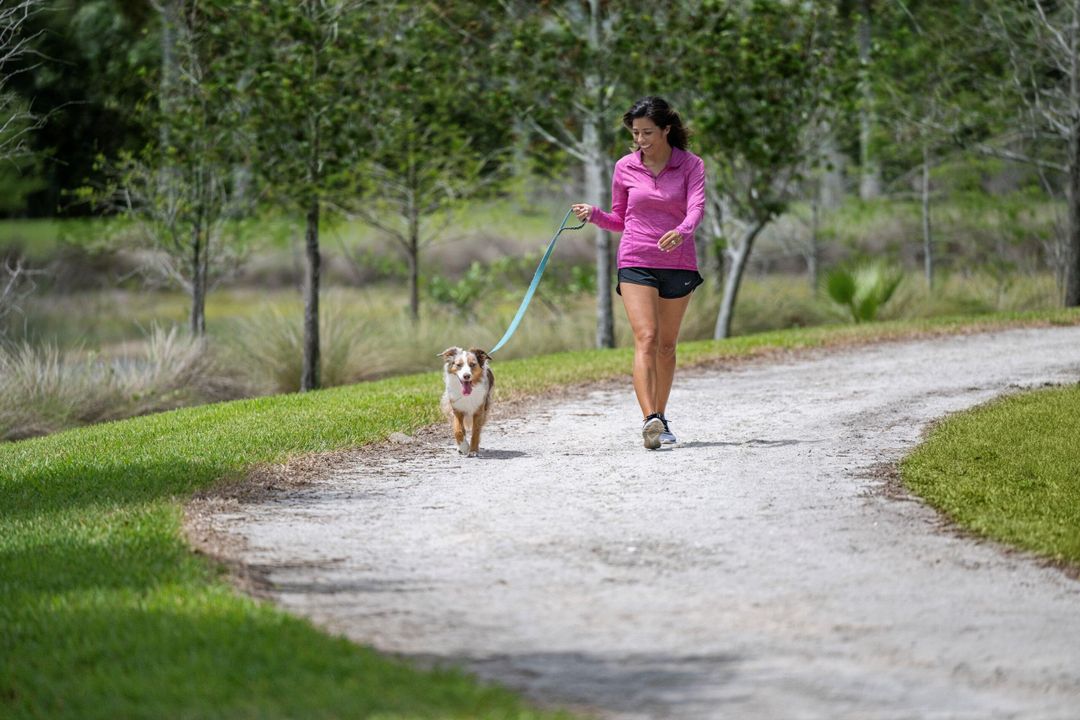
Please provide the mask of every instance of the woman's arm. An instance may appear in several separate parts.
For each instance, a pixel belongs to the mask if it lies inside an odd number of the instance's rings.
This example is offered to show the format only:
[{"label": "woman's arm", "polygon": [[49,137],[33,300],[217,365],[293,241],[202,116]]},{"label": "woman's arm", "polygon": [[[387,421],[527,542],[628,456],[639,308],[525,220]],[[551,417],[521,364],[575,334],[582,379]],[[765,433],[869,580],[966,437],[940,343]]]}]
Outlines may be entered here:
[{"label": "woman's arm", "polygon": [[687,173],[687,206],[684,221],[675,230],[685,237],[691,237],[703,218],[705,203],[705,179],[704,162],[699,157]]},{"label": "woman's arm", "polygon": [[603,211],[598,207],[594,207],[588,220],[605,230],[615,232],[622,232],[624,228],[625,215],[628,201],[628,187],[622,182],[621,171],[617,166],[612,179],[612,210],[609,214]]}]

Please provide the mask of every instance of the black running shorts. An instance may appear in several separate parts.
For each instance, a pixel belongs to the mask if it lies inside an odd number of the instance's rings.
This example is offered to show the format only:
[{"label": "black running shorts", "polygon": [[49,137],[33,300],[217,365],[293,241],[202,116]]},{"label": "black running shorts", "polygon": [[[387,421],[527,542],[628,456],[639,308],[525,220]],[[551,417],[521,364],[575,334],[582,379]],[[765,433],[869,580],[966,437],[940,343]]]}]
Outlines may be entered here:
[{"label": "black running shorts", "polygon": [[621,283],[651,286],[658,290],[660,299],[677,299],[690,294],[704,281],[701,275],[695,270],[673,269],[655,269],[637,267],[619,268],[616,292],[621,295]]}]

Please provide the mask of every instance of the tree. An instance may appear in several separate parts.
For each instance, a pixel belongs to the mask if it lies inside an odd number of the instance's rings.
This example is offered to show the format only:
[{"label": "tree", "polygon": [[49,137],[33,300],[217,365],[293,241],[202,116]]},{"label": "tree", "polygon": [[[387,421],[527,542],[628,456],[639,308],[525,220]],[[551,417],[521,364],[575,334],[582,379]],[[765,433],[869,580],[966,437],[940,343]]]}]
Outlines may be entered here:
[{"label": "tree", "polygon": [[237,81],[224,62],[227,52],[222,35],[215,30],[224,19],[212,3],[198,0],[162,0],[153,4],[161,16],[162,60],[156,100],[144,106],[149,125],[157,129],[152,141],[138,154],[126,153],[114,164],[108,164],[113,176],[106,193],[110,208],[133,219],[143,241],[157,251],[152,271],[191,295],[190,330],[196,338],[205,335],[205,304],[210,282],[236,264],[237,254],[227,241],[229,226],[247,211],[245,194],[238,191],[234,169],[244,145],[238,122],[244,106],[234,86]]},{"label": "tree", "polygon": [[857,43],[859,62],[859,73],[858,77],[859,97],[858,107],[859,124],[860,180],[859,187],[860,197],[865,200],[878,197],[881,193],[881,169],[873,147],[873,141],[877,120],[875,91],[874,32],[874,0],[858,0],[855,12],[857,16]]},{"label": "tree", "polygon": [[[41,123],[9,89],[9,82],[13,68],[28,51],[35,36],[25,36],[22,31],[28,19],[40,9],[37,0],[24,0],[6,7],[0,6],[0,164],[12,163],[28,154],[26,135]],[[14,313],[21,312],[22,303],[31,293],[34,287],[32,276],[41,272],[27,269],[21,259],[7,258],[3,266],[3,272],[0,276],[0,338],[6,333],[6,319]]]},{"label": "tree", "polygon": [[394,240],[405,256],[409,269],[410,315],[419,320],[421,252],[448,226],[461,202],[495,188],[502,175],[506,148],[511,145],[512,107],[490,78],[486,62],[497,31],[491,19],[472,3],[460,3],[452,7],[425,6],[398,14],[391,41],[378,40],[381,49],[371,68],[370,96],[379,98],[380,112],[357,118],[364,126],[366,167],[358,188],[359,204],[345,201],[345,209]]},{"label": "tree", "polygon": [[974,144],[982,152],[1032,165],[1043,175],[1046,188],[1051,192],[1064,188],[1066,215],[1062,275],[1065,307],[1080,307],[1080,0],[1032,0],[1026,3],[990,2],[990,11],[984,13],[984,26],[989,37],[1008,48],[1009,62],[1004,83],[996,83],[988,76],[987,91],[1006,103],[1003,112],[1019,107],[996,142]]},{"label": "tree", "polygon": [[[528,112],[528,120],[531,130],[580,162],[584,174],[584,202],[604,208],[610,205],[611,156],[616,147],[617,119],[632,100],[632,92],[649,66],[644,61],[652,55],[648,45],[629,50],[630,39],[639,35],[632,22],[640,18],[636,3],[625,0],[566,0],[545,4],[527,3],[515,10],[520,29],[516,41],[520,67],[527,63],[535,70],[530,76],[515,78],[520,83],[516,90]],[[597,309],[596,347],[614,347],[614,328],[612,308],[612,254],[610,234],[596,227],[595,240]]]},{"label": "tree", "polygon": [[369,68],[376,49],[370,40],[381,20],[393,20],[393,14],[362,0],[248,0],[242,3],[229,3],[232,34],[243,39],[237,66],[246,68],[250,82],[244,90],[254,104],[246,119],[255,139],[253,163],[272,197],[288,208],[301,211],[305,218],[304,242],[306,265],[304,280],[304,350],[301,389],[305,391],[320,387],[319,295],[321,258],[319,237],[321,212],[327,203],[342,206],[341,197],[351,198],[357,185],[367,139],[361,121],[373,113],[369,101]]},{"label": "tree", "polygon": [[917,172],[922,219],[923,266],[927,287],[933,289],[936,260],[931,208],[931,169],[943,159],[953,156],[961,146],[961,138],[970,137],[985,121],[985,107],[972,88],[977,88],[987,66],[994,64],[979,44],[967,41],[968,29],[979,22],[977,10],[966,4],[940,4],[928,2],[910,6],[888,5],[882,19],[891,19],[889,32],[881,34],[879,71],[882,117],[896,140],[895,152],[911,170],[900,174],[894,183],[909,182]]},{"label": "tree", "polygon": [[807,4],[793,5],[782,0],[751,0],[739,3],[699,2],[693,12],[672,16],[679,24],[667,36],[691,39],[679,49],[683,61],[677,65],[691,75],[676,75],[672,83],[695,89],[683,102],[697,129],[695,146],[706,162],[708,174],[707,201],[716,228],[724,228],[727,276],[714,334],[716,338],[728,337],[740,284],[757,237],[770,221],[787,207],[793,183],[816,158],[822,111],[833,103],[846,102],[851,86],[844,43],[833,9]]}]

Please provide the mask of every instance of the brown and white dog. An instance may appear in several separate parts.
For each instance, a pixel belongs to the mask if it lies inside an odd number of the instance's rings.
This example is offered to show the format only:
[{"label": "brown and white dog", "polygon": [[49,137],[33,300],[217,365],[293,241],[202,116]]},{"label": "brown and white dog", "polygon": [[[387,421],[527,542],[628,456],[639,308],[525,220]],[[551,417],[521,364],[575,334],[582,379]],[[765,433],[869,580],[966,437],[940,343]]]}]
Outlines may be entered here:
[{"label": "brown and white dog", "polygon": [[[444,373],[445,391],[442,397],[442,409],[450,416],[454,438],[462,455],[475,456],[479,449],[481,430],[485,422],[492,399],[494,376],[489,367],[489,357],[485,351],[475,348],[467,350],[459,347],[450,347],[439,354],[444,360]],[[469,443],[465,440],[466,431],[471,431]]]}]

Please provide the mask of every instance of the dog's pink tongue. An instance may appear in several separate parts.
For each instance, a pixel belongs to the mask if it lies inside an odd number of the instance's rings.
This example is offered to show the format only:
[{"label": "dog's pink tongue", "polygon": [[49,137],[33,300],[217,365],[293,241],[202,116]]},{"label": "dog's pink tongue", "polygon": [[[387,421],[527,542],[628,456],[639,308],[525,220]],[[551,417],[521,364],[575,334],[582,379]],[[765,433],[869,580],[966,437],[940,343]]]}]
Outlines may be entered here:
[{"label": "dog's pink tongue", "polygon": [[470,395],[472,391],[472,385],[471,381],[462,381],[462,391],[463,395]]}]

